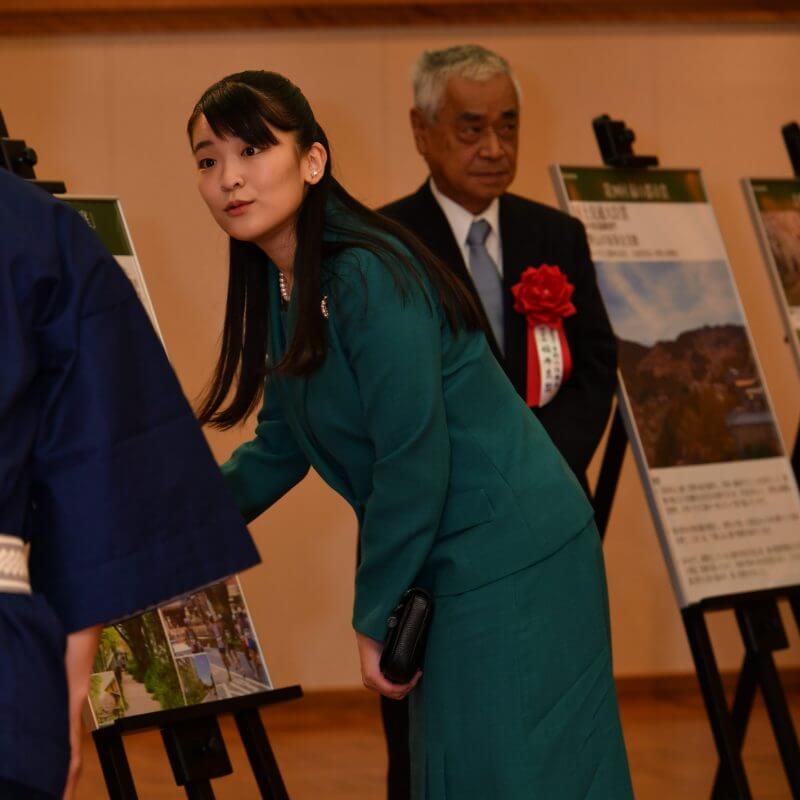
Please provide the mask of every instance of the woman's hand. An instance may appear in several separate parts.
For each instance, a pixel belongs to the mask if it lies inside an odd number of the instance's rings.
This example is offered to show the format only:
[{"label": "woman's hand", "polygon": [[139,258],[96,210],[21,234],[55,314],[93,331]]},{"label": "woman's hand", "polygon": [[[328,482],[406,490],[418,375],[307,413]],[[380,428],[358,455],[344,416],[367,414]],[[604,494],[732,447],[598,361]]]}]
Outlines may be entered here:
[{"label": "woman's hand", "polygon": [[363,684],[367,688],[391,699],[402,700],[414,689],[423,674],[420,670],[411,681],[406,684],[397,684],[389,681],[381,674],[379,663],[383,648],[383,644],[356,631],[356,637],[360,659]]}]

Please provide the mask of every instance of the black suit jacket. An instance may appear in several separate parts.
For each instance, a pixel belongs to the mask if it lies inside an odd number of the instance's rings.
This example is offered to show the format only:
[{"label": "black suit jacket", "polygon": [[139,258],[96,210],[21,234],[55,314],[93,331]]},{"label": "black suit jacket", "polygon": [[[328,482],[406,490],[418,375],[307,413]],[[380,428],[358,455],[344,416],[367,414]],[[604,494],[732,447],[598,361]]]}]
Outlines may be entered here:
[{"label": "black suit jacket", "polygon": [[[500,353],[488,324],[486,332],[495,354],[518,392],[525,398],[527,374],[527,324],[523,315],[513,310],[512,286],[518,282],[524,269],[544,263],[560,267],[575,288],[572,299],[578,313],[565,320],[564,327],[573,360],[573,373],[548,405],[533,410],[576,475],[586,487],[585,473],[606,425],[616,384],[616,342],[598,288],[584,228],[580,221],[548,206],[511,194],[503,194],[499,201],[499,219],[503,258],[505,345],[505,357]],[[458,275],[480,301],[448,221],[426,182],[417,192],[383,207],[380,211],[409,229]]]}]

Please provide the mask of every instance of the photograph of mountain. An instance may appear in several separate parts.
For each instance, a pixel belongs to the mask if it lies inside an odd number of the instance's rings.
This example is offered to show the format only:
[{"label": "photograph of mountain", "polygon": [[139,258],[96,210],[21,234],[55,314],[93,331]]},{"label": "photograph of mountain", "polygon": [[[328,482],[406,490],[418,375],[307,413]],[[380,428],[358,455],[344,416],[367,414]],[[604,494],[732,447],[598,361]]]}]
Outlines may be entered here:
[{"label": "photograph of mountain", "polygon": [[699,262],[598,262],[598,282],[618,339],[619,366],[649,468],[656,468],[782,456],[781,446],[747,334],[746,327],[726,263],[722,261]]}]

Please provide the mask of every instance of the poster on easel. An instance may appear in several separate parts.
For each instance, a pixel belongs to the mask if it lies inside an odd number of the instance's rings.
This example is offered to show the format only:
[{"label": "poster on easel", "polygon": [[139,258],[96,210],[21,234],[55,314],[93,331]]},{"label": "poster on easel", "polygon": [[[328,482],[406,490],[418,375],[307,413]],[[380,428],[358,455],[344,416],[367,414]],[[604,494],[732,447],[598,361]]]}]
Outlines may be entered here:
[{"label": "poster on easel", "polygon": [[[92,728],[103,727],[121,718],[269,690],[273,687],[261,646],[238,578],[231,576],[103,629],[90,681],[87,721]],[[72,206],[98,235],[130,280],[158,335],[163,340],[144,278],[120,204],[116,198],[63,195],[59,198]]]},{"label": "poster on easel", "polygon": [[788,341],[791,347],[797,367],[800,371],[800,179],[762,179],[748,178],[743,180],[743,186],[782,316]]},{"label": "poster on easel", "polygon": [[713,211],[699,170],[640,170],[558,166],[551,169],[562,207],[585,224],[601,293],[618,342],[620,407],[680,607],[709,598],[800,583],[800,495],[785,451],[744,312]]}]

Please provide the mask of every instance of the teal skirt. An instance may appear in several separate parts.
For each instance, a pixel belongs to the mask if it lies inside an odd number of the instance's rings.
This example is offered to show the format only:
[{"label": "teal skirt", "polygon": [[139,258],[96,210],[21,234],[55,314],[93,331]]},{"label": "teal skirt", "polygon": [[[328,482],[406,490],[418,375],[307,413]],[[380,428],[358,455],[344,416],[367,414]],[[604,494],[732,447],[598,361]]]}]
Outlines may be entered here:
[{"label": "teal skirt", "polygon": [[593,523],[549,558],[465,594],[437,597],[422,680],[410,697],[412,800],[629,800],[633,795],[612,674],[608,605],[602,551],[596,528]]}]

